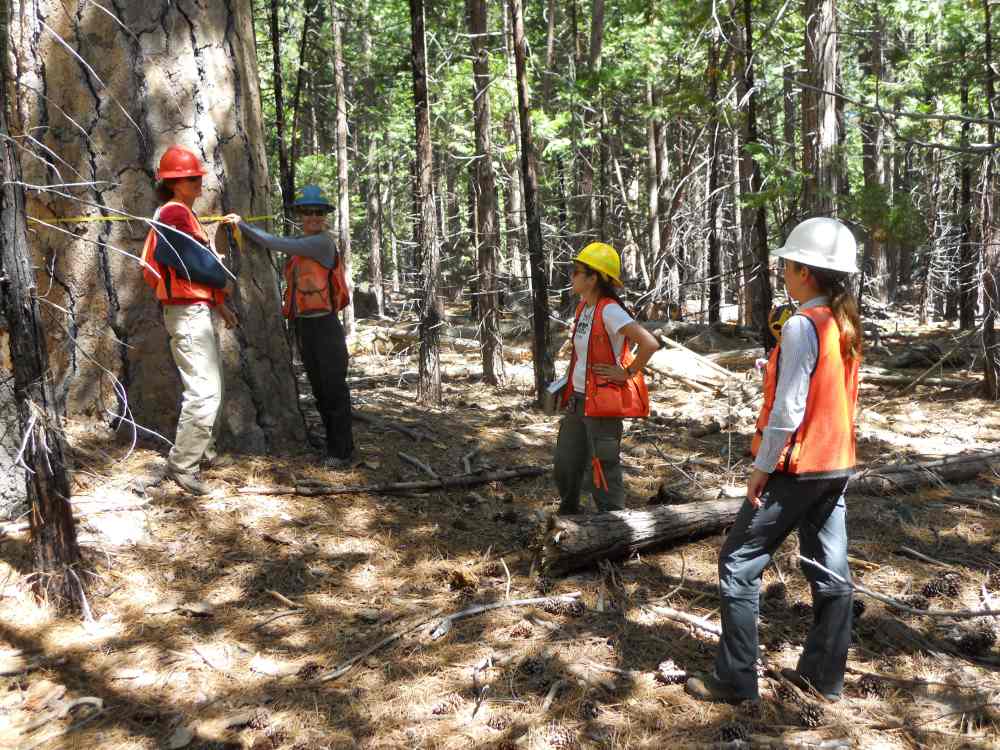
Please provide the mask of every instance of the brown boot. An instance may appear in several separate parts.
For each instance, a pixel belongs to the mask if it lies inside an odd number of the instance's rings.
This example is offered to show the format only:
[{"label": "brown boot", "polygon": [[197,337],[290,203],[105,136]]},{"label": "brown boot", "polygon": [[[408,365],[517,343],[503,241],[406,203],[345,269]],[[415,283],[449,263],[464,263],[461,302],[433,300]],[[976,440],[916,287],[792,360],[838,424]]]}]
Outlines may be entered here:
[{"label": "brown boot", "polygon": [[738,694],[732,687],[722,682],[712,673],[703,673],[689,678],[685,685],[686,692],[694,697],[708,701],[738,704],[746,700],[755,700]]},{"label": "brown boot", "polygon": [[177,471],[176,469],[170,468],[167,475],[180,487],[191,495],[200,496],[207,495],[210,491],[207,485],[194,474]]}]

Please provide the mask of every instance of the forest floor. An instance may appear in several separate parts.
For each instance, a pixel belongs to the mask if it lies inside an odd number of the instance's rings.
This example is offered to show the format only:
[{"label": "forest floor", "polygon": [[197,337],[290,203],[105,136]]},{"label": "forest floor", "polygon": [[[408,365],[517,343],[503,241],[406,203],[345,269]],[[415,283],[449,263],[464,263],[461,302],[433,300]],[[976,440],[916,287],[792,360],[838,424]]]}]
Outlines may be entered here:
[{"label": "forest floor", "polygon": [[[391,496],[360,492],[330,496],[239,494],[240,487],[292,485],[310,479],[355,486],[427,478],[397,454],[405,451],[443,475],[460,474],[463,457],[477,447],[476,469],[550,464],[558,422],[530,407],[531,363],[507,363],[510,385],[499,391],[480,384],[475,354],[443,353],[445,403],[439,410],[416,405],[413,350],[387,354],[367,350],[351,361],[355,409],[418,432],[421,440],[362,421],[354,425],[361,463],[346,472],[326,472],[311,451],[289,456],[237,456],[237,465],[208,473],[216,491],[202,499],[185,496],[170,481],[136,494],[129,486],[163,455],[146,447],[129,452],[94,425],[70,424],[76,506],[89,575],[91,622],[55,616],[28,593],[31,564],[27,536],[19,525],[7,525],[0,551],[0,747],[153,748],[157,747],[340,748],[706,748],[747,730],[803,748],[831,738],[859,748],[998,747],[1000,651],[988,643],[972,658],[956,647],[955,622],[897,613],[870,598],[856,623],[844,701],[827,707],[818,727],[807,730],[765,677],[759,716],[739,707],[701,703],[655,676],[665,660],[690,673],[711,668],[715,645],[710,636],[655,613],[657,603],[717,621],[716,561],[722,533],[559,579],[540,578],[533,568],[532,539],[558,501],[550,474],[458,490]],[[931,606],[976,609],[1000,590],[1000,512],[968,503],[968,498],[995,498],[1000,481],[985,476],[974,482],[876,498],[849,496],[850,552],[857,581],[891,596],[917,594],[932,580],[942,592]],[[748,439],[757,407],[663,380],[652,383],[654,419],[629,424],[623,446],[629,508],[644,509],[662,481],[738,487],[746,476]],[[907,395],[865,384],[859,426],[861,460],[869,465],[1000,447],[1000,411],[968,389],[924,385]],[[794,667],[810,618],[808,586],[797,566],[794,534],[765,573],[760,638],[771,664]],[[550,604],[499,608],[458,621],[436,641],[429,633],[441,617],[477,604],[578,592],[583,607]],[[874,364],[921,341],[946,337],[945,327],[898,326],[881,337],[889,352],[868,358]],[[384,638],[405,632],[333,680],[325,674]],[[903,545],[940,561],[938,565],[900,554]],[[723,348],[752,346],[730,337]],[[712,420],[732,430],[705,431]]]}]

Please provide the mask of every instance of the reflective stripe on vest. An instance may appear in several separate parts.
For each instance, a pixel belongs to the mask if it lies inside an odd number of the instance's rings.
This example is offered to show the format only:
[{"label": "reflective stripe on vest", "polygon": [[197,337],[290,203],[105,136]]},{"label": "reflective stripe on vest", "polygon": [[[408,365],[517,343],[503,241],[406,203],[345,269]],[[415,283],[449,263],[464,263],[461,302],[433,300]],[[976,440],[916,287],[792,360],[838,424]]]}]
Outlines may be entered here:
[{"label": "reflective stripe on vest", "polygon": [[284,274],[286,285],[283,303],[283,313],[286,318],[293,318],[303,315],[320,315],[335,312],[331,278],[333,271],[315,260],[300,256],[292,256],[285,265]]},{"label": "reflective stripe on vest", "polygon": [[[598,303],[595,310],[588,341],[584,415],[596,417],[649,417],[649,402],[648,391],[641,372],[635,374],[624,383],[618,383],[594,374],[593,365],[598,364],[627,367],[634,361],[627,338],[624,342],[621,357],[617,358],[603,320],[603,310],[609,304],[615,304],[615,299],[604,297]],[[563,392],[563,405],[567,403],[572,390],[572,375],[577,362],[575,346],[571,358],[568,380],[570,384]],[[573,338],[586,303],[581,302],[577,307],[573,332]]]},{"label": "reflective stripe on vest", "polygon": [[[141,256],[144,280],[155,292],[157,299],[164,303],[189,303],[206,302],[213,305],[222,304],[225,300],[225,294],[222,289],[217,289],[177,276],[174,270],[158,262],[155,258],[155,251],[158,234],[151,228],[147,235]],[[183,203],[169,202],[158,208],[154,214],[153,221],[159,221],[160,212],[167,206],[174,205],[182,207],[188,214],[197,231],[192,236],[207,246],[210,245],[207,235],[193,211]]]},{"label": "reflective stripe on vest", "polygon": [[[846,362],[841,353],[840,330],[829,306],[821,306],[798,311],[796,315],[805,316],[812,324],[818,339],[818,353],[816,365],[811,376],[804,417],[781,454],[775,470],[804,479],[832,478],[852,475],[855,464],[855,438],[854,421],[858,392],[859,357]],[[764,400],[757,423],[751,450],[756,457],[774,405],[779,372],[780,344],[770,354],[764,377]]]}]

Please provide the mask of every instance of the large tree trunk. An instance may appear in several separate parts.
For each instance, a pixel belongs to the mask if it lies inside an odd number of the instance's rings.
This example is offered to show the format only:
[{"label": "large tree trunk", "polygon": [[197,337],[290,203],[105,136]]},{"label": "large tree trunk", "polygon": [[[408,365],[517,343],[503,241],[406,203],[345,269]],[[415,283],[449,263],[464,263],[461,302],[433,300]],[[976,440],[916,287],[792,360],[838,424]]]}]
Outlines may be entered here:
[{"label": "large tree trunk", "polygon": [[[640,551],[686,541],[692,536],[714,533],[733,523],[744,502],[744,498],[725,500],[705,499],[707,492],[678,493],[664,486],[660,493],[676,504],[659,506],[649,511],[627,510],[572,517],[552,517],[543,542],[542,565],[546,572],[557,575],[588,566],[605,559],[620,559]],[[880,495],[935,484],[941,481],[965,481],[990,472],[1000,463],[1000,452],[962,455],[939,460],[874,468],[860,472],[852,479],[848,489],[849,494]]]},{"label": "large tree trunk", "polygon": [[[986,158],[984,186],[982,204],[983,243],[982,248],[983,257],[981,267],[985,309],[982,338],[984,351],[984,394],[986,398],[995,401],[1000,400],[1000,342],[998,338],[996,328],[1000,307],[1000,237],[995,224],[997,215],[996,154],[990,153]],[[996,70],[992,57],[991,0],[983,0],[984,13],[986,80],[985,90],[990,120],[987,131],[988,143],[995,142],[997,110],[995,86]]]},{"label": "large tree trunk", "polygon": [[839,193],[840,168],[837,161],[838,128],[836,100],[838,60],[838,35],[836,12],[836,0],[806,0],[804,10],[806,23],[805,50],[806,86],[802,91],[803,144],[804,204],[807,210],[817,215],[836,216],[836,198]]},{"label": "large tree trunk", "polygon": [[[36,279],[31,264],[26,235],[24,192],[20,185],[21,173],[14,141],[9,137],[6,93],[10,91],[7,46],[8,2],[1,0],[0,5],[0,117],[0,312],[9,325],[9,351],[18,421],[18,430],[23,446],[21,460],[28,471],[26,487],[31,510],[30,521],[36,592],[59,608],[78,608],[84,599],[80,574],[73,570],[81,560],[70,502],[70,483],[64,460],[64,444],[52,391],[47,343],[41,324]],[[10,476],[22,476],[20,472],[12,472]]]},{"label": "large tree trunk", "polygon": [[[93,186],[35,192],[28,198],[28,213],[43,220],[79,216],[151,216],[156,205],[152,189],[157,160],[167,146],[176,142],[189,146],[205,160],[204,195],[195,207],[204,215],[234,211],[246,216],[268,213],[267,174],[249,0],[204,5],[188,0],[117,4],[122,16],[113,19],[100,4],[56,0],[15,0],[12,30],[18,67],[16,133],[31,132],[43,143],[24,164],[26,182],[37,184],[92,180]],[[107,420],[131,437],[131,422],[165,436],[173,437],[181,388],[158,303],[143,283],[136,258],[148,226],[138,221],[36,226],[35,261],[41,268],[39,288],[48,290],[42,324],[47,333],[57,404],[70,415]],[[221,445],[263,452],[305,439],[289,351],[281,319],[278,279],[268,254],[232,252],[228,263],[240,276],[231,299],[242,325],[221,337],[226,396],[220,415]],[[56,33],[86,61],[85,66],[58,41]]]},{"label": "large tree trunk", "polygon": [[[350,198],[348,172],[349,165],[347,143],[347,100],[344,67],[341,20],[336,0],[331,0],[330,5],[334,47],[334,72],[336,96],[336,112],[335,125],[337,148],[338,199],[337,203],[338,249],[349,289],[352,285],[351,262],[352,258],[351,243]],[[349,304],[343,311],[344,327],[347,335],[353,335],[355,324],[354,306]]]},{"label": "large tree trunk", "polygon": [[476,308],[478,313],[484,382],[496,386],[504,381],[502,346],[499,325],[497,258],[499,251],[499,236],[497,224],[497,199],[490,133],[489,61],[487,0],[467,0],[474,72],[473,103],[477,158],[475,163],[476,181],[476,240],[478,248],[478,283]]},{"label": "large tree trunk", "polygon": [[510,0],[510,7],[517,80],[518,106],[520,126],[520,146],[524,201],[528,233],[528,246],[531,269],[533,308],[533,340],[535,397],[540,403],[545,386],[555,378],[554,365],[549,347],[549,320],[548,285],[545,273],[540,210],[538,204],[538,183],[536,157],[534,150],[530,112],[530,101],[527,77],[527,45],[525,35],[521,0]]},{"label": "large tree trunk", "polygon": [[421,307],[418,397],[425,403],[440,404],[442,396],[439,353],[438,328],[441,318],[438,296],[439,266],[440,251],[433,191],[433,162],[430,129],[430,116],[427,86],[426,49],[423,0],[410,0],[411,30],[411,51],[415,121],[415,138],[417,161],[417,183],[415,197],[417,208],[417,246],[422,258],[423,292]]}]

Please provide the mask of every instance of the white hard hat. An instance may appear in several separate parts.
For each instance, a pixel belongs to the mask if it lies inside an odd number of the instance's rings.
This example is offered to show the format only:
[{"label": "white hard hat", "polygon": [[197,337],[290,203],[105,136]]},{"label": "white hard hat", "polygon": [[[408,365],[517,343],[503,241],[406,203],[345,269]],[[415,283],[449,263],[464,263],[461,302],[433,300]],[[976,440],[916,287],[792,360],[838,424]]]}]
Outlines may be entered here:
[{"label": "white hard hat", "polygon": [[783,247],[773,251],[771,255],[807,265],[847,273],[854,273],[859,270],[856,263],[857,245],[855,238],[848,227],[836,219],[821,217],[816,217],[802,222],[792,229]]}]

